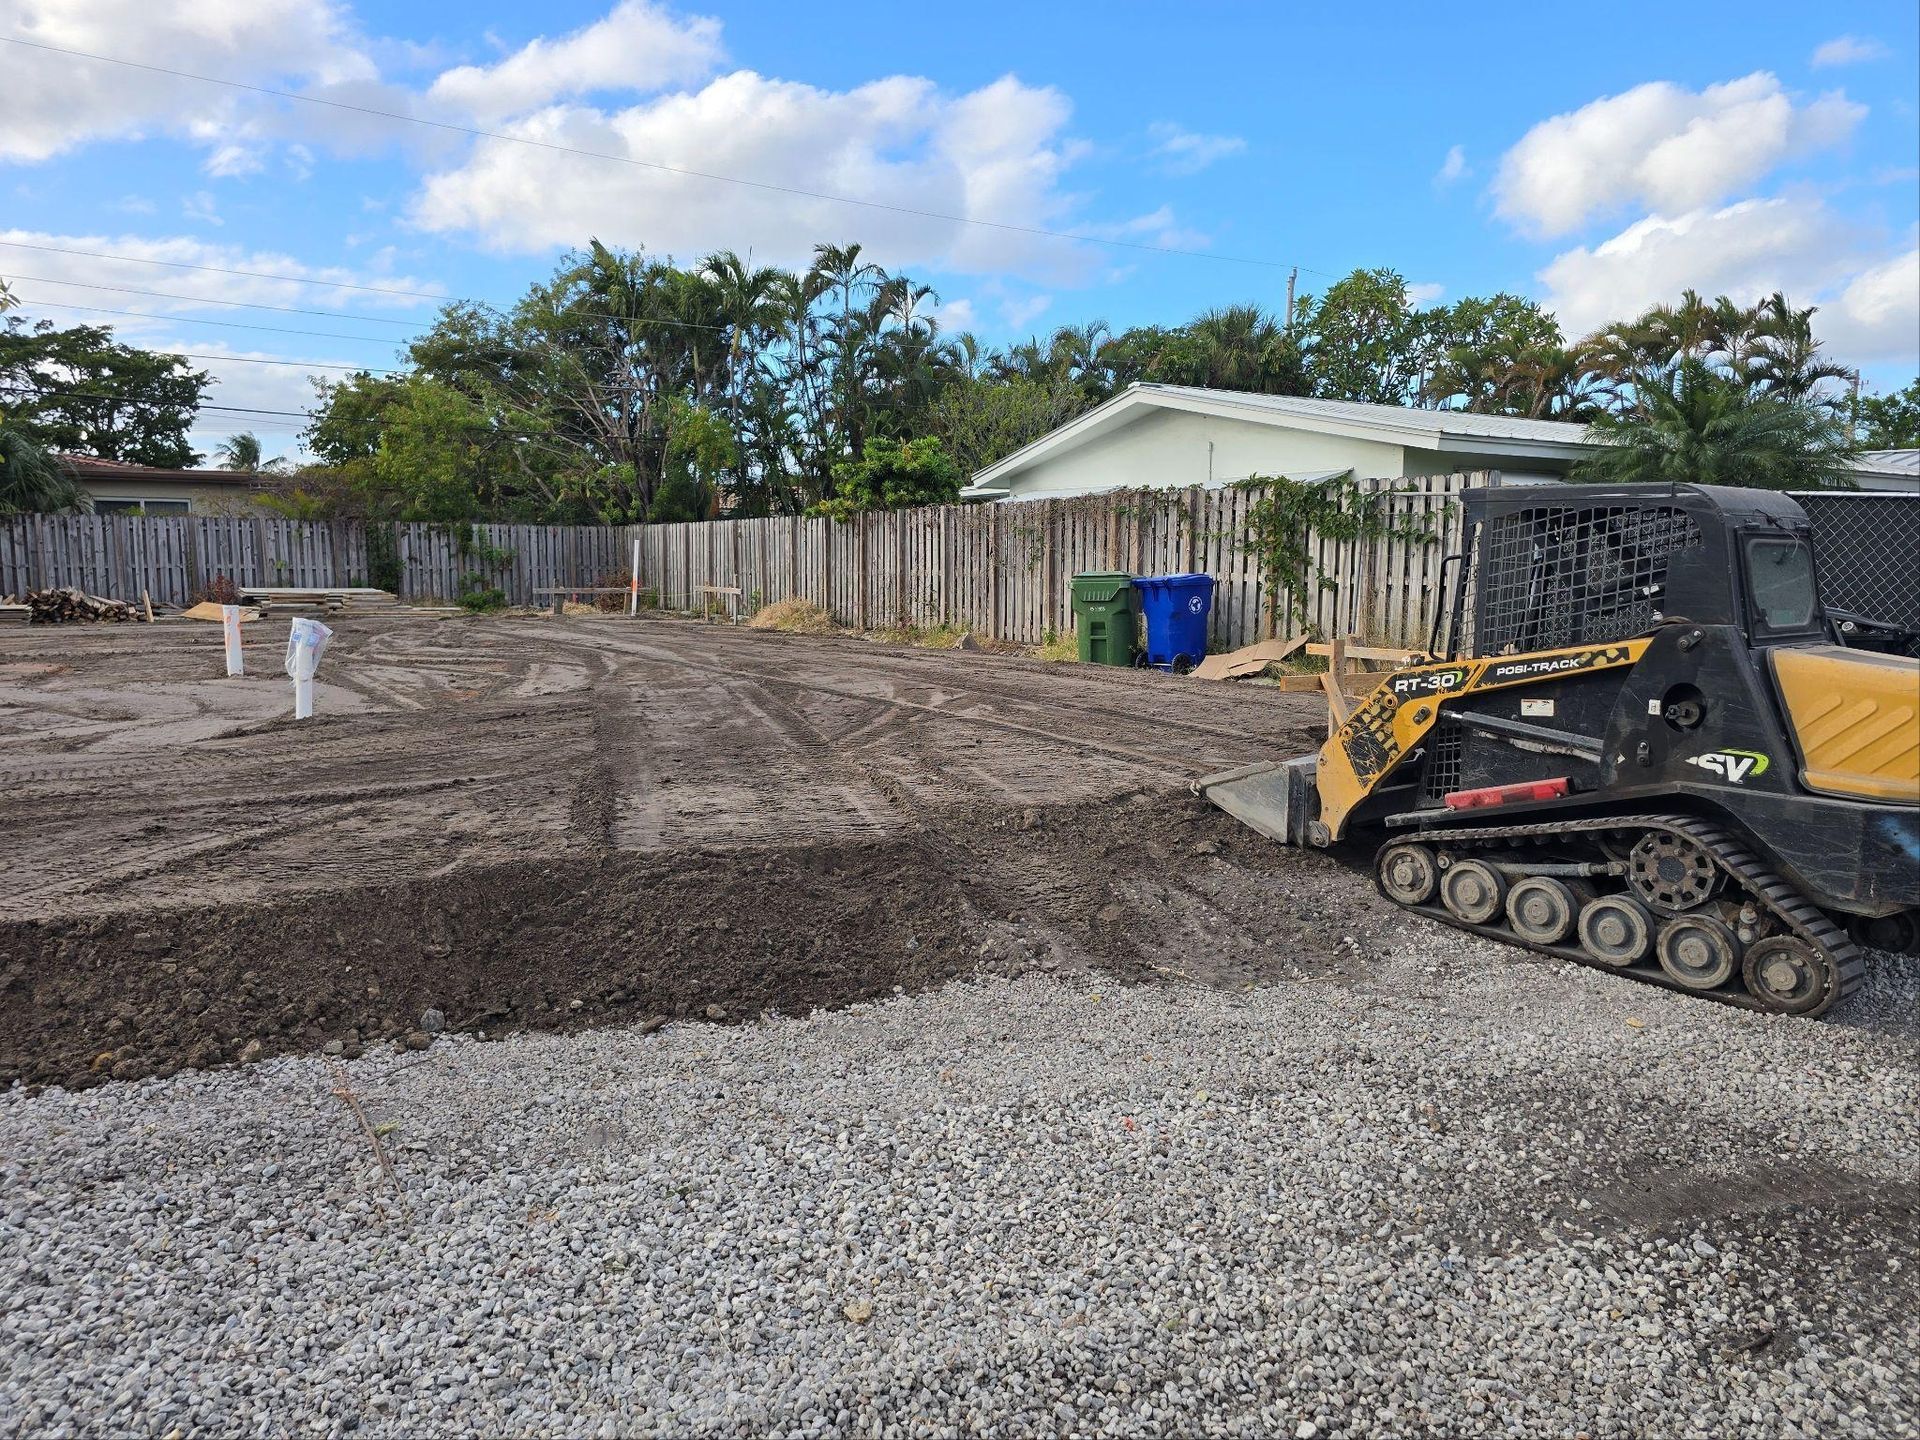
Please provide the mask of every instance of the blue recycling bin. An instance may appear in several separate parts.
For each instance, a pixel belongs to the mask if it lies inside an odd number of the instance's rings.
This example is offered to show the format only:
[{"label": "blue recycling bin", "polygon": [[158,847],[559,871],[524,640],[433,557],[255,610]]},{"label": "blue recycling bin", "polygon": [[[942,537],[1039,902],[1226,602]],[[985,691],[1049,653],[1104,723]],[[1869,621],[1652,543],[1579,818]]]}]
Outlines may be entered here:
[{"label": "blue recycling bin", "polygon": [[1146,632],[1144,663],[1164,671],[1186,673],[1207,654],[1208,625],[1215,582],[1208,574],[1177,574],[1136,578],[1133,583],[1140,592]]}]

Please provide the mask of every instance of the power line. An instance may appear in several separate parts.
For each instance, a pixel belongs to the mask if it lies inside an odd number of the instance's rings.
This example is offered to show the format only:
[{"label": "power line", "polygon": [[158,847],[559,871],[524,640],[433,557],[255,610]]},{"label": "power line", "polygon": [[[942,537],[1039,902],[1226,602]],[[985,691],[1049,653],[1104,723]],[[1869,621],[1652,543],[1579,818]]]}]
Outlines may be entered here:
[{"label": "power line", "polygon": [[363,315],[348,315],[338,311],[311,309],[159,291],[90,281],[64,280],[15,272],[8,278],[39,284],[51,284],[64,287],[106,291],[182,301],[197,305],[207,305],[231,308],[246,308],[327,318],[344,318],[360,321],[410,327],[417,330],[423,327],[415,320]]},{"label": "power line", "polygon": [[[120,401],[143,403],[142,398],[119,393],[44,391],[32,396],[0,398],[0,407],[9,406],[17,410],[25,407],[40,399],[49,398],[65,401],[81,400]],[[256,407],[243,407],[201,402],[195,402],[195,413],[207,411],[304,419],[311,419],[311,412],[302,411],[298,412]]]},{"label": "power line", "polygon": [[171,323],[189,323],[272,333],[296,335],[342,341],[393,345],[399,343],[398,336],[363,337],[282,327],[268,326],[187,316],[157,315],[150,312],[137,312],[66,302],[46,301],[20,294],[17,298],[23,305],[33,305],[43,308],[59,308]]},{"label": "power line", "polygon": [[16,36],[0,36],[1,42],[82,59],[121,66],[312,105],[552,152],[598,159],[654,171],[736,185],[747,188],[953,223],[1072,242],[1276,269],[1289,269],[1288,262],[1239,256],[1062,231],[929,210],[694,169],[607,152],[584,149],[267,87],[29,40]]}]

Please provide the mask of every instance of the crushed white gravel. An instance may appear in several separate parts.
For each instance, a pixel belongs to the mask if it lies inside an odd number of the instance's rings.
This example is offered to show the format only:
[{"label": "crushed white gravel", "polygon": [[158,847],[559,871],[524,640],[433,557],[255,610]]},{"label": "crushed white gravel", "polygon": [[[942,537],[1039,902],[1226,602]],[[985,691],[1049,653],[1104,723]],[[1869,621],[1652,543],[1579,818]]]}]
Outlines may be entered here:
[{"label": "crushed white gravel", "polygon": [[[425,1053],[382,1048],[351,1064],[308,1057],[0,1101],[0,1434],[36,1435],[1108,1435],[1895,1436],[1919,1434],[1920,962],[1878,961],[1869,993],[1828,1024],[1751,1016],[1421,927],[1418,956],[1381,959],[1369,985],[1298,981],[1245,991],[1115,986],[1096,977],[991,979],[814,1017],[478,1040],[444,1034]],[[344,1078],[391,1166],[390,1178],[338,1084]]]}]

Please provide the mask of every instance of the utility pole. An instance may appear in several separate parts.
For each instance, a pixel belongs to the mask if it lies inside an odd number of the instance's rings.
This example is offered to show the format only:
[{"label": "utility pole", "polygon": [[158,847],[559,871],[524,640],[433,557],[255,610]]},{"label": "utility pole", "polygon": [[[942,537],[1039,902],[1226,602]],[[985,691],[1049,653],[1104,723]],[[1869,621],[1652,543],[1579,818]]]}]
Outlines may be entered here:
[{"label": "utility pole", "polygon": [[1298,272],[1298,266],[1293,266],[1290,271],[1287,287],[1287,301],[1284,331],[1290,335],[1294,319],[1295,290]]}]

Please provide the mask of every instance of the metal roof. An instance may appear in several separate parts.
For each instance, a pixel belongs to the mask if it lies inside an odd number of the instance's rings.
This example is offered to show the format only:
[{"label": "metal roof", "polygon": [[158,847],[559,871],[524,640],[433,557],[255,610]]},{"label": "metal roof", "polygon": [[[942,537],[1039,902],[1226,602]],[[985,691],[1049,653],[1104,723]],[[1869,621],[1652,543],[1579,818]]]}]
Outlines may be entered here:
[{"label": "metal roof", "polygon": [[1267,395],[1158,384],[1141,384],[1138,390],[1185,397],[1237,414],[1250,408],[1292,420],[1313,420],[1340,427],[1388,429],[1432,437],[1467,437],[1538,442],[1545,445],[1590,447],[1584,424],[1483,414],[1301,397]]},{"label": "metal roof", "polygon": [[1135,412],[1145,409],[1170,409],[1435,450],[1510,457],[1565,460],[1577,458],[1595,448],[1583,424],[1298,397],[1288,397],[1152,383],[1136,383],[1101,404],[976,474],[967,492],[979,497],[1001,487],[1012,477],[1051,454],[1073,448],[1127,422]]}]

